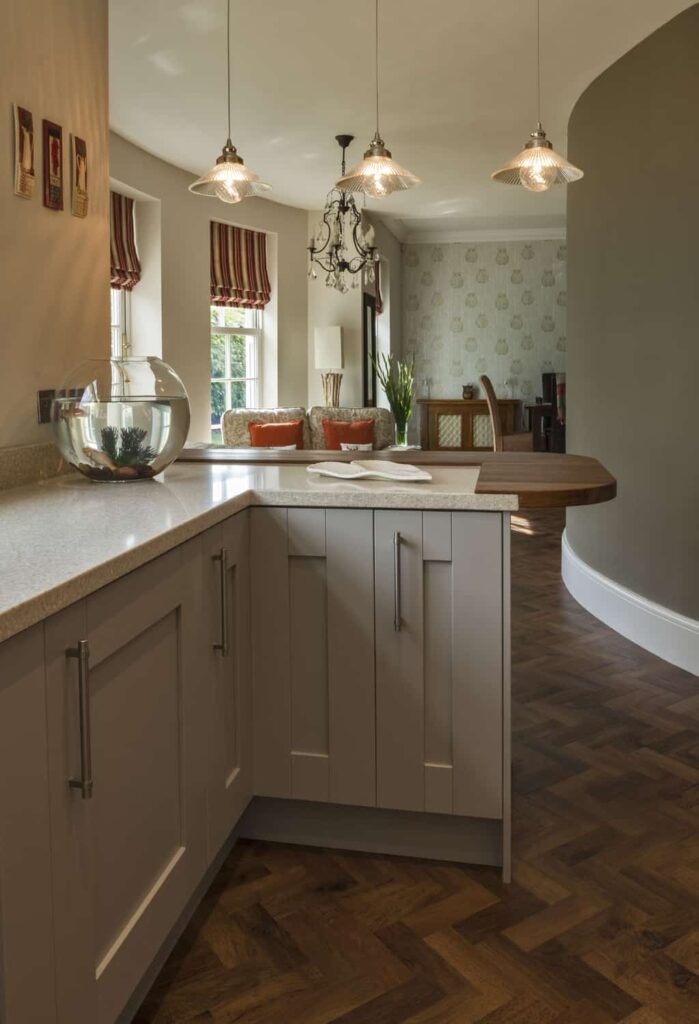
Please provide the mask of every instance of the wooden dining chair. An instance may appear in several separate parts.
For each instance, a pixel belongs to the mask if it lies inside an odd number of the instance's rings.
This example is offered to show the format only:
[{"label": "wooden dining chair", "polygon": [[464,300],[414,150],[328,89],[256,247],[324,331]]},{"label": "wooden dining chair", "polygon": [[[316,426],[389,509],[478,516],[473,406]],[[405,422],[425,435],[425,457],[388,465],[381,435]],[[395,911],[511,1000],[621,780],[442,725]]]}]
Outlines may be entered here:
[{"label": "wooden dining chair", "polygon": [[480,383],[485,393],[490,415],[493,438],[494,452],[517,451],[533,451],[533,435],[530,431],[512,434],[503,434],[499,408],[493,385],[487,375],[481,375]]}]

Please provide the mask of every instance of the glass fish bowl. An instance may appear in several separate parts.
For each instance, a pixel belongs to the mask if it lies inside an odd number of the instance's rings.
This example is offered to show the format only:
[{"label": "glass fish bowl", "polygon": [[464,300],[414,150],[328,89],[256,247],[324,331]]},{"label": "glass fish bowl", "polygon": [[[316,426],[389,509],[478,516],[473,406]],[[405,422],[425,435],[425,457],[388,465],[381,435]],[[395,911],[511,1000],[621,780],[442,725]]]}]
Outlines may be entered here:
[{"label": "glass fish bowl", "polygon": [[52,413],[55,442],[65,460],[85,476],[94,481],[127,482],[154,478],[177,458],[186,440],[190,422],[189,399],[181,379],[171,367],[157,357],[89,360],[73,372],[53,402]]}]

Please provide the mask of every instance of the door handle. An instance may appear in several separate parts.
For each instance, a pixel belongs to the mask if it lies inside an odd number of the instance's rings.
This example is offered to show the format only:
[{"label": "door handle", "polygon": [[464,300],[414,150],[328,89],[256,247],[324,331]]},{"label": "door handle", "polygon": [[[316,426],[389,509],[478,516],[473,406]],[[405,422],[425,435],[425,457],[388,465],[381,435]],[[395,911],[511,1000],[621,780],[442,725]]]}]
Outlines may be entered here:
[{"label": "door handle", "polygon": [[79,640],[77,647],[66,650],[66,656],[77,660],[78,664],[79,721],[80,727],[80,778],[69,778],[69,787],[79,789],[83,800],[92,799],[93,792],[91,737],[89,647],[88,640]]},{"label": "door handle", "polygon": [[219,651],[223,657],[229,653],[228,604],[228,553],[226,548],[222,547],[218,554],[212,556],[212,561],[219,561],[220,571],[220,591],[221,637],[220,642],[212,644],[215,651]]},{"label": "door handle", "polygon": [[401,589],[401,536],[400,532],[396,531],[393,538],[394,554],[394,630],[399,633],[402,628]]}]

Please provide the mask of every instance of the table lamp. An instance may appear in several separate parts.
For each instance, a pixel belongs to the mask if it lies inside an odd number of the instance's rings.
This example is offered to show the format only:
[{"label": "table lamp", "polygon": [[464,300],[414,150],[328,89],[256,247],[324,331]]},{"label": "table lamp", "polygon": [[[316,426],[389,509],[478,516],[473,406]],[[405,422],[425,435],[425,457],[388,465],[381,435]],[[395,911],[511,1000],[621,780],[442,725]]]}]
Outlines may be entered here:
[{"label": "table lamp", "polygon": [[342,343],[342,328],[339,326],[315,327],[315,368],[321,371],[321,380],[323,391],[323,402],[326,407],[339,407],[340,390],[343,373],[337,372],[343,368]]}]

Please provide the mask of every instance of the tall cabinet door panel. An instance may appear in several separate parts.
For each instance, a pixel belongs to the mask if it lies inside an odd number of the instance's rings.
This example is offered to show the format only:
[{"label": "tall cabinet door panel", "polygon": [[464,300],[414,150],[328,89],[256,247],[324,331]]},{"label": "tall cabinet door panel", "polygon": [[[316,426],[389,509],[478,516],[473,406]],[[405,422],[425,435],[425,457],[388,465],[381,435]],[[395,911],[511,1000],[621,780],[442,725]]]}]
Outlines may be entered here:
[{"label": "tall cabinet door panel", "polygon": [[253,786],[255,794],[265,796],[291,797],[291,738],[289,650],[290,642],[287,518],[287,509],[250,509],[251,553],[251,582],[253,698],[253,749],[254,753]]},{"label": "tall cabinet door panel", "polygon": [[498,819],[503,815],[503,695],[504,677],[503,654],[503,617],[506,598],[504,593],[502,541],[504,520],[501,515],[484,512],[452,513],[452,571],[453,629],[452,652],[453,806],[455,814]]},{"label": "tall cabinet door panel", "polygon": [[375,517],[377,724],[377,790],[379,807],[499,819],[503,812],[503,606],[502,516],[493,513],[405,512],[376,512]]},{"label": "tall cabinet door panel", "polygon": [[376,663],[377,783],[377,802],[379,807],[410,810],[424,810],[424,738],[422,536],[422,513],[409,511],[377,511],[374,515],[375,531]]},{"label": "tall cabinet door panel", "polygon": [[255,747],[255,793],[263,795],[367,805],[375,803],[372,513],[359,510],[290,509],[251,509],[253,642],[253,687]]},{"label": "tall cabinet door panel", "polygon": [[[204,870],[206,862],[206,696],[202,700],[200,672],[199,544],[193,541],[95,593],[84,602],[85,632],[71,610],[47,622],[55,888],[64,885],[73,897],[67,906],[64,898],[56,913],[56,948],[63,951],[75,938],[77,912],[82,933],[77,952],[69,951],[57,974],[65,977],[65,991],[59,991],[59,1020],[73,1023],[112,1024],[173,925]],[[90,740],[79,730],[81,669],[65,652],[85,637],[89,644],[89,676],[82,667],[82,681],[89,700]],[[86,742],[92,754],[93,792],[89,800],[67,780],[81,778]]]},{"label": "tall cabinet door panel", "polygon": [[206,532],[201,538],[206,640],[206,658],[212,703],[209,718],[210,773],[209,784],[209,839],[208,860],[212,860],[234,827],[250,799],[252,789],[251,768],[251,732],[249,558],[248,512],[244,511]]},{"label": "tall cabinet door panel", "polygon": [[45,697],[43,625],[37,625],[0,645],[0,1020],[5,1024],[50,1024],[55,1021],[50,828]]}]

